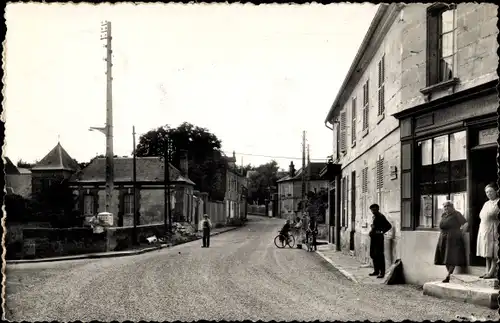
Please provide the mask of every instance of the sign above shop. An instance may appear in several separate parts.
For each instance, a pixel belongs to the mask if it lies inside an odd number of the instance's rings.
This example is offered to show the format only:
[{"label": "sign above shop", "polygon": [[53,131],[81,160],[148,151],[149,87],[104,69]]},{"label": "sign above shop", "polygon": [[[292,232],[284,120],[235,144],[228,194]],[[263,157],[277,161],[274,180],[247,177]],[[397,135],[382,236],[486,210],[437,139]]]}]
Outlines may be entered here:
[{"label": "sign above shop", "polygon": [[496,128],[492,128],[481,130],[479,131],[478,138],[478,144],[481,145],[485,145],[495,143],[497,142],[499,131],[498,133],[498,128],[494,127]]}]

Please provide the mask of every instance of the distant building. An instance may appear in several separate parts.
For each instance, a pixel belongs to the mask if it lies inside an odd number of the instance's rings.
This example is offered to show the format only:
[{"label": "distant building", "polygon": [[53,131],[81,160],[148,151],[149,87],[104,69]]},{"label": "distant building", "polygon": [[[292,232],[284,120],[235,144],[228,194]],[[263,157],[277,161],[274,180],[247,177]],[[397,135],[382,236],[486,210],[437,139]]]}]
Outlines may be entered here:
[{"label": "distant building", "polygon": [[28,198],[31,196],[32,191],[32,187],[31,172],[29,169],[17,167],[12,162],[8,157],[3,157],[6,161],[4,165],[5,175],[5,183],[7,194],[16,194]]},{"label": "distant building", "polygon": [[[164,176],[165,162],[159,157],[136,157],[137,178],[136,183],[137,207],[140,215],[139,220],[140,224],[164,223]],[[105,158],[95,158],[90,164],[71,178],[71,185],[79,197],[78,208],[87,219],[105,210]],[[133,225],[133,157],[114,157],[114,193],[109,212],[113,213],[116,226],[128,226]],[[170,183],[175,187],[171,190],[172,214],[174,222],[191,222],[195,220],[190,218],[190,209],[193,204],[193,189],[195,184],[188,178],[182,175],[178,169],[170,164]]]},{"label": "distant building", "polygon": [[[299,204],[302,199],[302,174],[304,170],[302,168],[296,171],[293,162],[291,162],[288,173],[289,174],[277,181],[278,191],[278,213],[281,218],[292,218],[298,215],[299,209]],[[306,194],[310,191],[315,193],[328,188],[328,181],[320,177],[320,172],[326,165],[326,163],[311,162],[306,165],[304,177],[306,181],[304,189]]]}]

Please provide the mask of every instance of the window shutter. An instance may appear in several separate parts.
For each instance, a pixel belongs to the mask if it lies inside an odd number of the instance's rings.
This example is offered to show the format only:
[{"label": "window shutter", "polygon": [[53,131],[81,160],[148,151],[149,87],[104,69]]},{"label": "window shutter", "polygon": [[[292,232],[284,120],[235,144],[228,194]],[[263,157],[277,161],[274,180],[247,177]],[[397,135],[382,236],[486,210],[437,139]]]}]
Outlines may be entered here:
[{"label": "window shutter", "polygon": [[363,130],[367,129],[368,127],[369,107],[369,84],[368,79],[363,87],[363,93],[364,91],[363,98]]},{"label": "window shutter", "polygon": [[352,101],[352,111],[351,130],[351,144],[354,144],[356,141],[356,119],[357,115],[356,106],[356,98],[353,98]]},{"label": "window shutter", "polygon": [[376,173],[377,183],[377,189],[379,190],[383,188],[384,180],[384,158],[379,158],[379,160],[377,160],[376,169],[377,175]]},{"label": "window shutter", "polygon": [[362,171],[362,193],[367,193],[368,189],[368,167],[364,167]]},{"label": "window shutter", "polygon": [[378,81],[379,85],[378,94],[378,115],[383,115],[385,111],[385,54],[381,59],[378,64]]},{"label": "window shutter", "polygon": [[341,134],[340,143],[340,148],[342,153],[345,153],[347,149],[346,146],[346,120],[346,112],[345,110],[341,112],[340,117],[340,136]]}]

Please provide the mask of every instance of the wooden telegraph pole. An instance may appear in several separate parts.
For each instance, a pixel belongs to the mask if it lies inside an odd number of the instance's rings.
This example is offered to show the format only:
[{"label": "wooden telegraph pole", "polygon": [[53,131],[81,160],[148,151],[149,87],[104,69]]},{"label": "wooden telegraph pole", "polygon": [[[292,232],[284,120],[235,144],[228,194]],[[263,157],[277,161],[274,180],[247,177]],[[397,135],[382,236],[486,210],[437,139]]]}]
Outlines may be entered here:
[{"label": "wooden telegraph pole", "polygon": [[106,123],[105,127],[91,127],[90,130],[96,130],[102,132],[106,137],[106,167],[105,172],[106,180],[105,193],[106,191],[105,200],[105,211],[109,212],[112,199],[114,179],[114,171],[113,158],[114,154],[113,149],[113,121],[112,98],[112,42],[111,21],[106,21],[101,23],[101,35],[100,39],[105,41],[104,47],[106,48],[106,56],[104,59],[106,63]]},{"label": "wooden telegraph pole", "polygon": [[136,165],[136,147],[135,134],[136,136],[135,130],[135,126],[133,126],[133,244],[137,245],[137,213],[137,203],[136,184],[137,180]]},{"label": "wooden telegraph pole", "polygon": [[172,140],[168,137],[165,147],[165,154],[164,158],[165,162],[164,183],[164,219],[165,233],[166,233],[172,230],[171,202],[170,177],[170,165],[172,150]]}]

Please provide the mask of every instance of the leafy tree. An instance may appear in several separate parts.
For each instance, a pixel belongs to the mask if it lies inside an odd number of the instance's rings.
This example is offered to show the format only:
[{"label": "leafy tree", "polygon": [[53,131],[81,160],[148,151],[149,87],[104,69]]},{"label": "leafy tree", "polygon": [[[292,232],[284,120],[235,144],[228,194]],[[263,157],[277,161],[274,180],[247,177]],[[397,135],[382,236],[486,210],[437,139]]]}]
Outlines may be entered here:
[{"label": "leafy tree", "polygon": [[241,175],[246,177],[249,170],[250,171],[255,170],[255,166],[254,168],[251,164],[247,164],[246,166],[240,166],[236,165],[236,169]]},{"label": "leafy tree", "polygon": [[37,161],[33,162],[35,163],[30,163],[22,160],[21,158],[17,163],[17,167],[21,168],[25,168],[30,169],[34,166],[36,165]]},{"label": "leafy tree", "polygon": [[140,136],[136,151],[137,157],[157,156],[164,157],[167,144],[167,138],[172,139],[172,164],[178,168],[180,163],[180,150],[186,150],[188,154],[188,165],[189,171],[188,176],[196,185],[196,189],[208,193],[211,199],[222,199],[223,195],[221,187],[221,172],[227,168],[227,161],[222,157],[221,146],[221,141],[207,129],[185,122],[173,129],[168,125],[151,130]]},{"label": "leafy tree", "polygon": [[276,187],[277,184],[279,167],[276,161],[273,160],[268,163],[259,166],[253,169],[254,172],[252,172],[249,178],[249,203],[256,201],[260,205],[264,204],[266,199],[270,198],[270,188],[272,189]]}]

